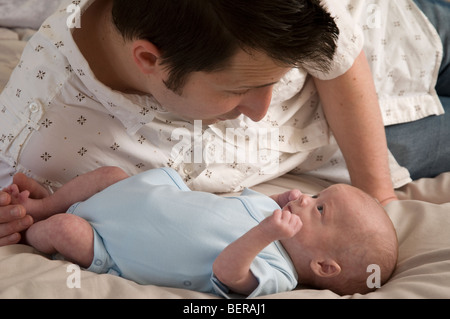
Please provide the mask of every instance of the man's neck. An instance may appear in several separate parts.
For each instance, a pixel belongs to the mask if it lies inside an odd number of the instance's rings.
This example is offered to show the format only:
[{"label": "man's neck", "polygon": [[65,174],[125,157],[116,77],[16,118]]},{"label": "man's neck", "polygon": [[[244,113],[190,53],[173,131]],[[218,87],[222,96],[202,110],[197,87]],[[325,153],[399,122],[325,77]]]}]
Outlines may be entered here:
[{"label": "man's neck", "polygon": [[132,53],[129,45],[119,33],[113,24],[111,15],[112,7],[112,1],[108,0],[96,0],[85,12],[82,17],[82,27],[73,31],[73,36],[76,43],[81,52],[89,64],[91,69],[99,81],[111,88],[115,90],[127,93],[135,93],[139,91],[136,87],[143,81],[135,81],[140,73],[132,58]]}]

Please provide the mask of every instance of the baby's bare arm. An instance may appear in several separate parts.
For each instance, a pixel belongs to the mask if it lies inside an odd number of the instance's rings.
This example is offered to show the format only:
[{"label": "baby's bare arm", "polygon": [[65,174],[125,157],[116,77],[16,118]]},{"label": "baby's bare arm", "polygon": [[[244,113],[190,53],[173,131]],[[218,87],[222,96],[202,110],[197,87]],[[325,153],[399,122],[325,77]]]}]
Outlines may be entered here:
[{"label": "baby's bare arm", "polygon": [[274,241],[291,238],[301,229],[302,225],[300,218],[288,211],[276,210],[273,215],[265,219],[260,223],[234,242],[227,246],[216,259],[213,265],[213,272],[218,279],[232,291],[244,295],[248,295],[255,290],[258,285],[258,281],[250,270],[250,266],[257,255],[267,246]]},{"label": "baby's bare arm", "polygon": [[66,212],[70,206],[77,202],[83,201],[91,197],[97,193],[118,182],[128,177],[129,177],[123,170],[117,167],[102,167],[76,177],[64,185],[53,194],[43,200],[46,202],[46,206],[54,213]]},{"label": "baby's bare arm", "polygon": [[40,199],[31,199],[29,190],[21,189],[17,192],[13,184],[7,189],[14,198],[14,203],[23,205],[28,213],[37,221],[45,219],[55,214],[66,212],[74,203],[85,200],[115,183],[128,177],[124,171],[116,167],[103,167],[79,176],[65,184],[53,194]]}]

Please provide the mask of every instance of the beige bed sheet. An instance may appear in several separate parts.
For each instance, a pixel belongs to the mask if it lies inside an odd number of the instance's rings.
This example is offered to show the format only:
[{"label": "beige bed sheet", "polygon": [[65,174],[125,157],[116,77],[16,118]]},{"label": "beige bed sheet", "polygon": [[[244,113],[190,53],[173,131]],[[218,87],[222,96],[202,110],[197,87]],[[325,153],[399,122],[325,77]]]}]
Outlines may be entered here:
[{"label": "beige bed sheet", "polygon": [[[357,294],[345,296],[339,296],[328,290],[314,290],[300,287],[293,291],[262,297],[263,298],[301,299],[312,298],[316,299],[343,298],[350,299],[393,298],[450,298],[450,172],[433,179],[423,179],[412,183],[399,190],[398,194],[402,200],[390,203],[386,209],[397,230],[399,241],[399,262],[396,270],[389,282],[374,292],[364,295]],[[145,286],[108,274],[101,275],[82,270],[79,277],[70,267],[71,263],[60,260],[51,260],[38,253],[30,247],[22,245],[14,245],[0,248],[0,298],[153,298],[158,299],[181,298],[200,299],[217,297],[207,294],[186,290],[153,286],[149,285]],[[327,186],[327,182],[304,176],[287,175],[253,188],[267,194],[281,191],[296,187],[313,194]],[[71,287],[78,282],[81,287]]]}]

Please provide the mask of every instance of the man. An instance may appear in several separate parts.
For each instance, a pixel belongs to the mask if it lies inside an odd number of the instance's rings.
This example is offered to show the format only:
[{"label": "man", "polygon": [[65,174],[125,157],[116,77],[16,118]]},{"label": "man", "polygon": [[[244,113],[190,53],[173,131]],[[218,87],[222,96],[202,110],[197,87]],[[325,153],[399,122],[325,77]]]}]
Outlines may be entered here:
[{"label": "man", "polygon": [[[77,3],[82,12],[80,29],[68,24],[66,10],[61,10],[47,20],[28,46],[0,100],[5,110],[0,134],[4,135],[1,161],[3,186],[14,171],[22,171],[50,188],[56,188],[79,174],[103,165],[121,166],[130,176],[150,167],[170,166],[176,169],[191,188],[216,192],[237,191],[291,171],[305,172],[318,169],[338,152],[335,138],[345,158],[339,164],[347,167],[353,185],[365,190],[384,204],[396,198],[392,185],[385,134],[377,96],[366,57],[362,51],[363,37],[361,31],[340,5],[330,1],[326,6],[316,1],[150,1],[133,1],[88,0]],[[0,209],[0,245],[17,243],[23,230],[33,222],[21,206],[9,206],[8,195],[0,194]],[[397,186],[410,180],[397,165],[393,169]],[[239,158],[240,151],[247,155],[256,149],[256,161]],[[229,149],[239,152],[233,159],[224,155]],[[274,133],[278,144],[266,145]],[[237,128],[230,135],[228,128]]]}]

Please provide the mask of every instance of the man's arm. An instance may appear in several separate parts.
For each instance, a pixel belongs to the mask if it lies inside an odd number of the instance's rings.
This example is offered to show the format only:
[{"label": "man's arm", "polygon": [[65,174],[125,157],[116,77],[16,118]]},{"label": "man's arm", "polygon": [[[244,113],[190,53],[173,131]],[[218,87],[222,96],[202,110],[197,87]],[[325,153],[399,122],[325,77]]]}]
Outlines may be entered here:
[{"label": "man's arm", "polygon": [[363,51],[355,61],[354,65],[344,74],[334,80],[323,80],[315,79],[315,81],[327,120],[342,151],[350,174],[352,184],[375,197],[384,205],[393,200],[397,199],[392,185],[388,160],[388,150],[383,122],[376,92],[370,69]]},{"label": "man's arm", "polygon": [[213,271],[216,277],[233,292],[245,295],[249,295],[258,287],[258,282],[255,276],[251,273],[250,267],[253,261],[260,252],[273,241],[291,238],[301,229],[302,225],[300,218],[296,215],[292,214],[288,211],[276,210],[273,215],[265,219],[260,223],[234,242],[227,246],[216,259],[213,265]]}]

